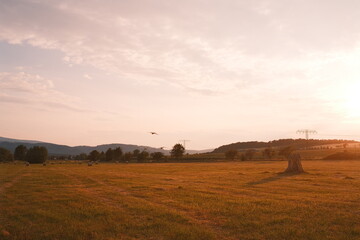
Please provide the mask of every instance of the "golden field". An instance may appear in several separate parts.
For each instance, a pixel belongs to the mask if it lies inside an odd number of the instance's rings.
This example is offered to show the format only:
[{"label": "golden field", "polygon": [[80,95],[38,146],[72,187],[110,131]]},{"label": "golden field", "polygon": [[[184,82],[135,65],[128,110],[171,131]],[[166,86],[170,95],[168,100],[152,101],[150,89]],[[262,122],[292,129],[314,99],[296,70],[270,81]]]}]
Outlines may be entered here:
[{"label": "golden field", "polygon": [[282,239],[360,239],[360,161],[309,161],[302,161],[306,174],[288,175],[278,174],[287,167],[287,161],[266,161],[199,163],[161,163],[127,164],[102,163],[89,167],[85,164],[73,164],[31,165],[27,167],[23,165],[0,164],[0,239],[55,239],[64,240],[147,239],[267,239],[271,240]]}]

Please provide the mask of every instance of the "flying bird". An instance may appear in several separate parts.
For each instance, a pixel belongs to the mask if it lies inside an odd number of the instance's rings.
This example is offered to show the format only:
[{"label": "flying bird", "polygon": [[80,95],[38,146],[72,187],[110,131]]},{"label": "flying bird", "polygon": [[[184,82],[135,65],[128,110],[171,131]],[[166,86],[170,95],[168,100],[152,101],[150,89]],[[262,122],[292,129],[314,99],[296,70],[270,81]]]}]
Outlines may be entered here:
[{"label": "flying bird", "polygon": [[164,150],[165,147],[162,147],[158,148]]},{"label": "flying bird", "polygon": [[158,133],[154,132],[148,132],[152,135],[158,135]]}]

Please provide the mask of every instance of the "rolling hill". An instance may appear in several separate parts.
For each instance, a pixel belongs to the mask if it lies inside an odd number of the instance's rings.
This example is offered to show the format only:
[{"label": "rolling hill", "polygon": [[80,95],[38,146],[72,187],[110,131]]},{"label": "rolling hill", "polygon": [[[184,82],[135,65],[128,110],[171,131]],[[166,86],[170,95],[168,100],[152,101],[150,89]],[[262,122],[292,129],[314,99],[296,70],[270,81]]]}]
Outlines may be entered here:
[{"label": "rolling hill", "polygon": [[109,148],[113,148],[121,147],[123,152],[129,152],[137,149],[141,150],[145,149],[149,152],[162,152],[166,154],[170,151],[157,148],[127,144],[106,144],[95,146],[73,146],[61,145],[50,143],[37,141],[27,140],[20,140],[0,137],[0,146],[9,150],[13,152],[17,146],[21,144],[26,146],[28,148],[35,146],[42,146],[46,147],[50,155],[77,155],[83,153],[87,154],[94,150],[101,151],[105,151]]},{"label": "rolling hill", "polygon": [[[63,155],[77,155],[83,153],[89,154],[91,151],[96,150],[100,152],[103,151],[105,152],[109,147],[113,149],[119,147],[121,148],[123,152],[131,152],[137,149],[142,150],[147,149],[145,150],[151,153],[154,152],[161,152],[165,154],[169,154],[169,150],[163,150],[163,149],[146,146],[135,145],[129,144],[119,144],[121,143],[106,144],[94,146],[72,146],[62,145],[51,143],[43,142],[32,140],[22,140],[0,137],[0,146],[14,152],[15,148],[19,145],[24,145],[28,148],[35,146],[42,146],[46,147],[50,155],[58,156]],[[192,153],[212,152],[212,149],[208,150],[188,150],[185,152]]]},{"label": "rolling hill", "polygon": [[229,150],[243,150],[247,149],[266,148],[270,147],[275,148],[280,148],[290,146],[300,149],[306,147],[311,147],[325,145],[351,143],[358,143],[353,140],[336,140],[332,139],[328,140],[316,139],[308,139],[310,140],[302,139],[278,139],[280,140],[275,140],[267,142],[260,142],[256,141],[246,142],[240,142],[224,145],[217,148],[212,153],[223,153]]}]

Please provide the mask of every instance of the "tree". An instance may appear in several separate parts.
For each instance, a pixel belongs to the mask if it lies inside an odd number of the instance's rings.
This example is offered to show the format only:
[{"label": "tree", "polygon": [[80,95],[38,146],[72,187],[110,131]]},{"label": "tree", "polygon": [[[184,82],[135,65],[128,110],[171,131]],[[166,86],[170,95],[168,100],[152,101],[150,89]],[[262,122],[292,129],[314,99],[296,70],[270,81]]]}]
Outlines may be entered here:
[{"label": "tree", "polygon": [[15,160],[17,160],[24,161],[26,156],[27,151],[27,147],[23,145],[19,145],[15,148],[14,155]]},{"label": "tree", "polygon": [[124,154],[123,157],[124,161],[127,162],[131,161],[131,160],[133,156],[134,155],[130,152],[128,152]]},{"label": "tree", "polygon": [[179,144],[175,144],[172,149],[170,153],[172,157],[177,158],[178,158],[182,157],[185,151],[185,149],[183,145]]},{"label": "tree", "polygon": [[275,154],[275,151],[271,148],[267,148],[265,149],[264,149],[262,153],[265,158],[272,159],[272,158]]},{"label": "tree", "polygon": [[144,162],[149,155],[150,154],[146,151],[144,150],[138,154],[137,157],[137,161],[140,162]]},{"label": "tree", "polygon": [[80,154],[75,156],[75,160],[84,160],[88,159],[88,155],[86,153],[82,153]]},{"label": "tree", "polygon": [[140,154],[140,150],[139,149],[135,149],[133,152],[133,157],[138,158],[136,157]]},{"label": "tree", "polygon": [[248,160],[252,160],[256,152],[254,149],[250,149],[246,150],[246,151],[244,155],[247,161]]},{"label": "tree", "polygon": [[48,154],[48,152],[46,148],[42,146],[34,146],[29,149],[26,154],[25,160],[30,163],[43,163],[47,160]]},{"label": "tree", "polygon": [[99,157],[99,159],[97,160],[104,161],[106,160],[106,156],[104,151],[101,151]]},{"label": "tree", "polygon": [[165,155],[161,152],[155,152],[151,154],[152,159],[156,161],[157,161],[161,160],[164,156]]},{"label": "tree", "polygon": [[120,161],[123,154],[122,149],[119,147],[118,147],[114,149],[113,152],[113,160],[118,161]]},{"label": "tree", "polygon": [[105,156],[105,160],[108,161],[112,161],[114,158],[114,151],[110,148],[106,151]]},{"label": "tree", "polygon": [[89,156],[89,160],[94,161],[95,161],[99,160],[100,156],[100,153],[96,150],[94,150],[90,152]]},{"label": "tree", "polygon": [[226,159],[234,160],[238,154],[238,151],[234,149],[230,150],[228,150],[225,154]]},{"label": "tree", "polygon": [[13,161],[13,154],[7,149],[0,147],[0,162],[4,162]]}]

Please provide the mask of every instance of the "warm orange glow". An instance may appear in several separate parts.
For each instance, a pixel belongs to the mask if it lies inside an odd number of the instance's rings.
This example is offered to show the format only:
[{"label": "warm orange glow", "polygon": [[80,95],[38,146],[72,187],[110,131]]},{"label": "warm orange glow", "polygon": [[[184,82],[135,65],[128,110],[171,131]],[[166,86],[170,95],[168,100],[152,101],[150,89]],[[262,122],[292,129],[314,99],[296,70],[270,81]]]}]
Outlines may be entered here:
[{"label": "warm orange glow", "polygon": [[360,117],[360,83],[356,83],[350,87],[349,88],[346,94],[345,99],[346,99],[345,104],[345,108],[347,113],[349,117]]}]

